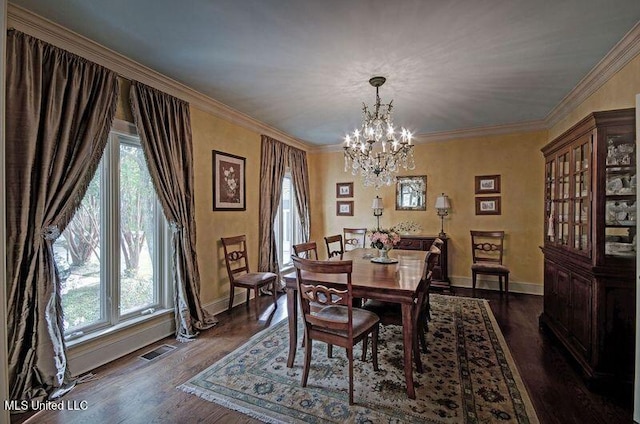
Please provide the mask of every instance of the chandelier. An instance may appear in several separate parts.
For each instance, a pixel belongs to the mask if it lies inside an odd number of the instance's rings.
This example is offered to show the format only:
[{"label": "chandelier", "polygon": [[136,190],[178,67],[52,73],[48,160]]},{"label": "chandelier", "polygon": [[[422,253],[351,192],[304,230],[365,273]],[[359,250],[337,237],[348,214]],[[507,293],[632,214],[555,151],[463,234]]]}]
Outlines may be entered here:
[{"label": "chandelier", "polygon": [[412,134],[403,127],[398,134],[393,124],[391,115],[392,101],[387,104],[382,104],[379,95],[379,87],[385,83],[386,77],[377,76],[370,79],[369,83],[376,88],[376,103],[372,111],[363,102],[363,122],[361,127],[345,137],[344,153],[346,173],[350,167],[353,175],[360,173],[364,180],[364,186],[373,186],[377,189],[383,185],[389,185],[393,183],[392,174],[398,171],[400,167],[411,170],[415,168],[411,139]]}]

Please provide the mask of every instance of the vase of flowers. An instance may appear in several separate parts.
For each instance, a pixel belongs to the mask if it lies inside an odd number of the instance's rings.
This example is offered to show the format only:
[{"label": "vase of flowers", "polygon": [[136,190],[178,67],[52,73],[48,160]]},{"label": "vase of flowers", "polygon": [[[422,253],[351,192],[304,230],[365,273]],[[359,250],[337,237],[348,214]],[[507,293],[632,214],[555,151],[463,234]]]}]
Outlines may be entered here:
[{"label": "vase of flowers", "polygon": [[390,261],[388,253],[394,246],[398,244],[400,240],[400,236],[395,230],[391,229],[377,229],[375,230],[371,230],[369,238],[371,243],[371,247],[378,249],[380,257],[382,261]]}]

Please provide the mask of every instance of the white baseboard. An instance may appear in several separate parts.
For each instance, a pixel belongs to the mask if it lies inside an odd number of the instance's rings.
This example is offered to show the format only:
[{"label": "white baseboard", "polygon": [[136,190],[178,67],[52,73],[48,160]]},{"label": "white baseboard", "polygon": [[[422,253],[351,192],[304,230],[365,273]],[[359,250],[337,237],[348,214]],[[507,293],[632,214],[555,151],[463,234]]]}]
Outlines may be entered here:
[{"label": "white baseboard", "polygon": [[[228,298],[224,297],[215,300],[203,306],[207,311],[214,315],[227,311],[228,307]],[[234,299],[233,304],[234,307],[238,305],[246,303],[246,289],[242,288],[236,288],[234,295]],[[250,299],[254,299],[254,294],[253,289],[250,294]]]},{"label": "white baseboard", "polygon": [[[544,291],[544,285],[525,282],[515,281],[509,281],[509,292],[537,295],[543,295]],[[499,285],[497,277],[491,278],[482,278],[482,276],[478,276],[477,281],[476,288],[481,289],[485,289],[499,291]],[[472,288],[472,281],[471,277],[459,277],[450,277],[452,286],[455,287]]]},{"label": "white baseboard", "polygon": [[67,357],[72,375],[78,376],[148,345],[175,333],[175,323],[173,310],[150,319],[107,334],[101,337],[71,346],[67,349]]}]

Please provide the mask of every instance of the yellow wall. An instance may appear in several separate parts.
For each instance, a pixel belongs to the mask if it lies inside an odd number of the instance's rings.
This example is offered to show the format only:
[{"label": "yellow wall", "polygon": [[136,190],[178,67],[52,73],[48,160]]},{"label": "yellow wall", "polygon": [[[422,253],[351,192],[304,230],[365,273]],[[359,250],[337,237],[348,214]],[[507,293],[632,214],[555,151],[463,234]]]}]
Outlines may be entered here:
[{"label": "yellow wall", "polygon": [[[415,221],[422,226],[424,234],[437,235],[440,230],[440,220],[433,207],[437,195],[443,192],[450,197],[452,208],[450,215],[445,218],[445,231],[450,238],[449,276],[457,283],[468,283],[470,278],[470,230],[503,229],[507,232],[505,262],[512,269],[511,282],[542,284],[542,256],[539,249],[543,235],[543,171],[544,163],[540,148],[547,142],[546,131],[529,133],[423,143],[415,146],[416,169],[398,175],[427,175],[427,211],[395,211],[395,186],[384,187],[379,190],[364,187],[360,177],[344,172],[342,152],[310,154],[312,181],[322,181],[312,203],[312,239],[321,242],[325,235],[342,233],[342,227],[373,227],[377,224],[371,208],[372,199],[377,195],[383,198],[385,208],[381,220],[381,227],[388,227],[407,220]],[[501,174],[501,190],[502,212],[501,216],[475,216],[474,176]],[[354,181],[354,217],[336,217],[335,183]]]},{"label": "yellow wall", "polygon": [[[246,234],[249,252],[250,266],[251,270],[257,270],[258,258],[258,208],[259,200],[260,134],[245,129],[239,126],[220,119],[208,113],[190,106],[191,117],[194,165],[194,182],[196,218],[196,234],[198,261],[201,280],[201,301],[206,305],[224,298],[225,306],[229,290],[228,281],[220,238],[225,237]],[[246,176],[246,211],[213,211],[212,150],[216,150],[246,158],[245,168]],[[116,118],[133,123],[133,118],[129,98],[130,81],[121,78]]]},{"label": "yellow wall", "polygon": [[[201,299],[204,306],[224,297],[226,302],[228,290],[228,281],[220,238],[225,237],[246,234],[251,269],[256,272],[258,261],[258,224],[259,208],[260,134],[253,132],[204,112],[192,106],[191,113],[194,155],[194,181],[197,239],[197,250],[201,282]],[[246,176],[246,211],[213,211],[212,150],[217,150],[246,158],[245,168]]]},{"label": "yellow wall", "polygon": [[[543,229],[542,203],[543,159],[539,148],[592,111],[634,106],[635,94],[640,92],[640,57],[637,57],[601,88],[549,131],[424,143],[415,146],[416,170],[399,175],[427,175],[427,212],[394,211],[394,187],[377,190],[363,187],[360,177],[344,172],[342,153],[309,153],[311,201],[311,239],[318,241],[321,258],[326,255],[323,240],[325,235],[342,233],[342,228],[351,226],[372,228],[376,222],[371,209],[371,201],[378,193],[386,205],[380,224],[386,227],[408,220],[417,221],[423,228],[423,233],[433,235],[439,232],[440,222],[433,207],[437,194],[444,192],[451,197],[452,212],[445,220],[445,230],[450,238],[449,273],[455,283],[468,284],[470,277],[469,229],[504,229],[507,233],[507,250],[504,262],[512,268],[511,282],[542,285],[542,256],[538,247],[542,244]],[[260,134],[223,120],[191,106],[193,132],[197,242],[202,288],[201,298],[204,305],[226,298],[228,291],[228,280],[222,259],[220,237],[241,234],[248,235],[251,268],[257,269],[258,251],[258,229]],[[245,157],[247,177],[247,212],[212,212],[212,153],[214,149]],[[474,176],[500,174],[502,185],[502,216],[475,216]],[[354,217],[336,217],[335,183],[354,181]],[[129,82],[122,79],[117,118],[132,121],[128,101]]]},{"label": "yellow wall", "polygon": [[[635,95],[640,93],[640,56],[637,56],[593,94],[547,131],[427,143],[415,146],[417,167],[414,171],[398,175],[427,175],[427,212],[394,211],[395,189],[386,187],[377,191],[363,187],[360,177],[344,172],[342,153],[313,153],[309,157],[312,186],[312,239],[322,243],[324,235],[341,233],[343,227],[355,226],[373,228],[376,222],[371,209],[371,201],[378,193],[386,203],[380,226],[387,227],[406,220],[417,221],[423,228],[423,233],[433,235],[439,233],[440,223],[433,207],[437,194],[444,192],[451,197],[452,212],[445,220],[445,231],[450,237],[449,273],[455,283],[468,283],[470,278],[470,255],[469,229],[504,229],[507,233],[507,248],[505,263],[512,269],[511,282],[542,284],[542,255],[539,248],[543,241],[543,157],[539,149],[568,129],[591,112],[596,111],[635,107]],[[502,216],[476,216],[474,202],[474,176],[500,174],[502,185]],[[335,183],[354,181],[355,205],[353,217],[336,217]]]}]

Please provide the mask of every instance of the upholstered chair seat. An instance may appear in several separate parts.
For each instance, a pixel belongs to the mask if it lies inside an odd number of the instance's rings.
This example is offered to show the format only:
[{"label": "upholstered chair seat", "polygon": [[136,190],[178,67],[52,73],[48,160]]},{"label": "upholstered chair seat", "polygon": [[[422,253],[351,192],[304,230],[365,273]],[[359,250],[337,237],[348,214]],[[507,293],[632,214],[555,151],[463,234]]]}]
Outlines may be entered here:
[{"label": "upholstered chair seat", "polygon": [[507,274],[509,273],[509,268],[501,264],[483,262],[479,262],[471,265],[472,271],[487,272],[497,273],[500,272]]},{"label": "upholstered chair seat", "polygon": [[277,274],[269,272],[253,272],[234,277],[237,285],[244,284],[252,287],[257,285],[259,286],[264,285],[260,283],[270,283],[274,279],[278,278]]},{"label": "upholstered chair seat", "polygon": [[[379,317],[374,313],[367,310],[353,308],[352,314],[353,337],[358,337],[367,331],[379,321]],[[340,305],[334,305],[325,307],[317,312],[312,314],[313,316],[322,317],[323,320],[339,323],[348,323],[348,308]],[[346,336],[347,334],[346,330],[328,329],[326,331],[337,335]]]}]

